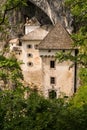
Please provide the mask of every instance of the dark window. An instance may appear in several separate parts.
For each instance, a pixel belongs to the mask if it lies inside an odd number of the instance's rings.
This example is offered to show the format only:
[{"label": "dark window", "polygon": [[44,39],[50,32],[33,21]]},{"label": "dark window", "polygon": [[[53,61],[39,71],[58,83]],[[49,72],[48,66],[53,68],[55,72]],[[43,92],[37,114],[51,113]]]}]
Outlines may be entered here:
[{"label": "dark window", "polygon": [[48,52],[51,52],[51,50],[48,50]]},{"label": "dark window", "polygon": [[61,50],[64,52],[65,52],[65,50]]},{"label": "dark window", "polygon": [[55,61],[50,61],[50,68],[55,68]]},{"label": "dark window", "polygon": [[57,98],[57,95],[55,90],[51,90],[50,92],[49,90],[49,97],[50,99],[54,99]]},{"label": "dark window", "polygon": [[22,46],[22,43],[23,42],[19,41],[19,46]]},{"label": "dark window", "polygon": [[50,84],[55,84],[55,77],[50,77]]},{"label": "dark window", "polygon": [[28,62],[28,66],[33,66],[33,63],[32,62]]},{"label": "dark window", "polygon": [[35,49],[37,49],[38,45],[35,45]]},{"label": "dark window", "polygon": [[30,53],[26,55],[29,57],[33,57],[34,56]]},{"label": "dark window", "polygon": [[32,48],[32,45],[27,45],[27,48]]}]

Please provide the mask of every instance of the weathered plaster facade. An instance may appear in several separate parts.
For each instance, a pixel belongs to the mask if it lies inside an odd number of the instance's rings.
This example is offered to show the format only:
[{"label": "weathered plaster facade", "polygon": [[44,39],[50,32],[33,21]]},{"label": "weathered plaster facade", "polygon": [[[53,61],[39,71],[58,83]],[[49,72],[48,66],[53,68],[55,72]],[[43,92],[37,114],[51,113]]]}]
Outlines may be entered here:
[{"label": "weathered plaster facade", "polygon": [[[56,61],[55,60],[55,55],[58,51],[62,51],[65,53],[68,51],[72,50],[72,55],[75,55],[75,49],[72,49],[72,44],[73,42],[69,35],[60,23],[59,23],[49,32],[43,29],[39,26],[35,25],[25,24],[25,34],[21,39],[22,45],[20,46],[21,52],[16,55],[18,59],[22,61],[23,63],[21,66],[25,81],[30,84],[32,83],[36,86],[37,86],[39,90],[43,92],[43,94],[45,97],[49,97],[50,92],[53,91],[55,92],[55,97],[57,98],[61,95],[72,96],[75,91],[76,84],[76,70],[75,63],[73,63],[70,61],[65,61],[61,63],[59,63]],[[73,67],[69,67],[73,64],[74,64]]]},{"label": "weathered plaster facade", "polygon": [[[50,97],[51,91],[54,94],[52,98],[62,96],[72,96],[75,91],[76,87],[76,68],[75,63],[72,62],[68,60],[61,63],[57,63],[59,62],[55,60],[55,54],[58,52],[63,51],[63,53],[66,53],[67,51],[71,51],[73,56],[75,56],[75,49],[72,49],[72,44],[73,42],[68,33],[63,27],[60,23],[57,23],[55,27],[53,28],[39,45],[38,47],[40,54],[40,55],[42,59],[42,80],[43,84],[42,85],[43,93],[45,97]],[[70,67],[71,65],[72,67]],[[73,66],[72,65],[73,63]]]},{"label": "weathered plaster facade", "polygon": [[31,31],[23,37],[22,37],[21,41],[22,39],[22,55],[21,53],[22,57],[23,63],[21,66],[23,73],[25,81],[29,83],[34,83],[36,86],[41,87],[42,85],[42,73],[41,68],[42,64],[41,59],[39,55],[39,50],[35,48],[37,47],[35,46],[38,46],[42,39],[43,41],[44,37],[49,33],[47,31],[39,27],[40,28],[35,28],[37,27],[33,28],[33,31]]},{"label": "weathered plaster facade", "polygon": [[[41,81],[42,83],[41,78],[41,58],[39,56],[39,50],[37,50],[35,49],[35,45],[37,45],[41,42],[39,41],[23,41],[22,44],[22,57],[23,63],[21,67],[22,68],[25,81],[29,83],[33,83],[38,86],[41,86]],[[32,48],[28,48],[28,45],[31,45]]]},{"label": "weathered plaster facade", "polygon": [[[49,54],[49,56],[45,55],[41,57],[42,59],[42,67],[43,77],[42,75],[43,79],[42,78],[43,83],[42,86],[44,94],[45,97],[49,97],[49,93],[51,90],[55,90],[57,95],[57,99],[60,95],[65,96],[63,95],[71,96],[74,92],[74,72],[75,70],[74,65],[71,69],[70,67],[72,64],[72,62],[68,61],[66,61],[62,63],[58,63],[58,61],[55,61],[55,52],[53,56],[51,53],[51,57]],[[55,64],[54,68],[51,68],[51,61],[54,61],[55,63]],[[53,83],[51,83],[51,77],[55,78],[54,80],[56,81]]]}]

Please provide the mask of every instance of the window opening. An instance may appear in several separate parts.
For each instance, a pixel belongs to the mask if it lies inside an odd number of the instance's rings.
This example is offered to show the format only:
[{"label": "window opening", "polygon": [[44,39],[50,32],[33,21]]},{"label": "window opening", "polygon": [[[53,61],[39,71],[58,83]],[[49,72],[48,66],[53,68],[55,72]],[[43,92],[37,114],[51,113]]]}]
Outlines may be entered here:
[{"label": "window opening", "polygon": [[55,90],[51,90],[50,92],[49,90],[49,98],[52,99],[56,99],[57,98],[57,94]]},{"label": "window opening", "polygon": [[27,48],[32,48],[32,45],[27,45]]},{"label": "window opening", "polygon": [[35,49],[37,49],[38,45],[35,45]]},{"label": "window opening", "polygon": [[50,77],[50,84],[55,84],[55,77]]},{"label": "window opening", "polygon": [[50,61],[50,68],[55,68],[55,61]]},{"label": "window opening", "polygon": [[28,62],[28,66],[31,66],[32,68],[33,64],[32,62]]},{"label": "window opening", "polygon": [[26,55],[29,57],[33,57],[34,56],[30,53]]},{"label": "window opening", "polygon": [[65,50],[62,51],[65,52]]},{"label": "window opening", "polygon": [[23,42],[19,41],[19,46],[22,46],[22,43]]},{"label": "window opening", "polygon": [[51,52],[51,50],[48,50],[48,52]]}]

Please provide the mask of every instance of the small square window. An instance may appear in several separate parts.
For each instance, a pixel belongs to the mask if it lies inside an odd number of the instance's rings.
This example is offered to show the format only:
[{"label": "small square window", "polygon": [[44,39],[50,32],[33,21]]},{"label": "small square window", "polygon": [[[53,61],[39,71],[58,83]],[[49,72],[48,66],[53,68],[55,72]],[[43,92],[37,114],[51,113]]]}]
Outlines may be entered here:
[{"label": "small square window", "polygon": [[32,48],[32,45],[27,45],[27,48]]},{"label": "small square window", "polygon": [[55,68],[55,61],[50,61],[50,68]]},{"label": "small square window", "polygon": [[50,84],[55,84],[55,77],[50,77]]}]

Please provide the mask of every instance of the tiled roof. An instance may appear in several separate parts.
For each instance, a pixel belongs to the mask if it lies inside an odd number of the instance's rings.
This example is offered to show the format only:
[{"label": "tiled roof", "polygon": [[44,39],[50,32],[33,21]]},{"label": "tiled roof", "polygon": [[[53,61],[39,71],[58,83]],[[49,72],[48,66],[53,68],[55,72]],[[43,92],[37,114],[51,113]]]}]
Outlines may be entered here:
[{"label": "tiled roof", "polygon": [[54,26],[54,27],[48,34],[44,39],[43,42],[42,40],[38,47],[38,49],[71,49],[72,47],[73,40],[71,38],[69,34],[59,22]]},{"label": "tiled roof", "polygon": [[29,40],[43,40],[43,39],[48,33],[49,32],[45,30],[40,27],[41,28],[38,28],[31,32],[25,35],[20,39],[24,41]]}]

